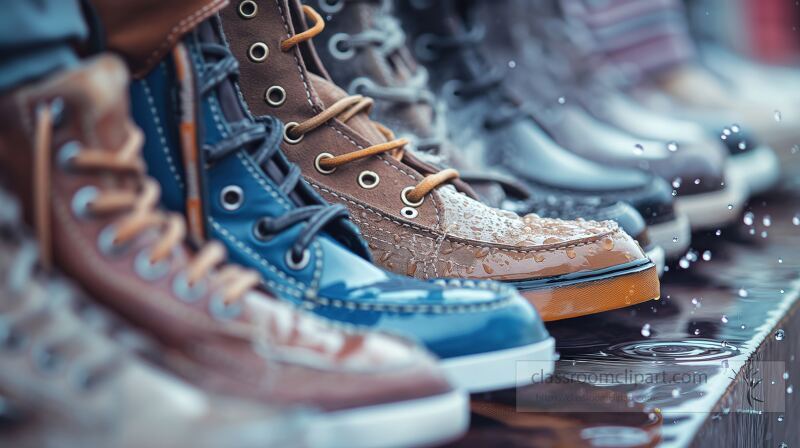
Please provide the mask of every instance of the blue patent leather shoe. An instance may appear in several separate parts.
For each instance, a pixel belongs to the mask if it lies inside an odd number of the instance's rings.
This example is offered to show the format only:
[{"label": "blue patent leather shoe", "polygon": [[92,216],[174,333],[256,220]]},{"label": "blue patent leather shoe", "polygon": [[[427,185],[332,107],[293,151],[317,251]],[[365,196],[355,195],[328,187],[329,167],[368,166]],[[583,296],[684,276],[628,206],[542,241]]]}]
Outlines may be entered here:
[{"label": "blue patent leather shoe", "polygon": [[199,239],[214,238],[224,242],[233,261],[260,271],[265,286],[284,299],[337,322],[397,333],[416,340],[442,359],[442,366],[456,385],[475,392],[514,386],[517,360],[539,361],[543,372],[553,371],[554,344],[533,307],[512,288],[498,283],[454,280],[421,281],[388,273],[372,264],[367,246],[343,205],[329,205],[301,179],[299,168],[289,163],[279,149],[283,125],[275,119],[254,120],[242,102],[236,82],[238,64],[228,51],[216,18],[199,25],[174,52],[143,79],[133,83],[131,89],[133,116],[146,135],[144,152],[150,174],[162,184],[164,206],[187,215],[191,234]]}]

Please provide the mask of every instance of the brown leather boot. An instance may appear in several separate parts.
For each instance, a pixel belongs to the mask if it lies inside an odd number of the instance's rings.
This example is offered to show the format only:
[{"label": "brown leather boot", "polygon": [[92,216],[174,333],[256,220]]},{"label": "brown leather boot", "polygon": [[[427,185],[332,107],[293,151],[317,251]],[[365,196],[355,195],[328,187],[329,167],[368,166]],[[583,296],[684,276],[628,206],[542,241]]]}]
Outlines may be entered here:
[{"label": "brown leather boot", "polygon": [[108,315],[77,294],[65,280],[39,267],[36,244],[19,229],[23,226],[16,203],[5,191],[0,191],[0,403],[0,438],[4,446],[25,447],[59,446],[72,447],[174,447],[178,446],[221,447],[304,446],[302,419],[295,414],[211,396],[146,363],[128,352],[128,346],[118,341],[130,339],[130,330],[114,328],[114,338],[103,331],[110,326]]},{"label": "brown leather boot", "polygon": [[291,309],[288,305],[253,289],[259,282],[258,276],[237,266],[225,265],[225,249],[213,243],[195,251],[185,240],[183,219],[158,209],[159,186],[144,174],[144,166],[139,154],[142,135],[129,119],[126,70],[117,58],[100,56],[82,67],[17,90],[0,99],[0,165],[22,203],[26,219],[35,226],[46,264],[54,263],[100,301],[162,343],[166,364],[180,375],[205,388],[281,406],[308,405],[324,411],[309,431],[312,445],[413,445],[439,442],[458,435],[468,423],[465,395],[452,389],[438,372],[432,358],[407,342],[387,336],[334,328],[332,324]]},{"label": "brown leather boot", "polygon": [[632,238],[611,222],[569,221],[541,218],[535,215],[520,216],[488,207],[474,199],[471,189],[458,179],[456,170],[438,171],[406,150],[407,139],[395,139],[391,131],[367,118],[373,100],[359,95],[350,96],[331,82],[316,54],[312,40],[324,27],[323,18],[310,7],[293,0],[258,3],[242,0],[222,11],[223,23],[233,52],[240,59],[242,93],[256,115],[274,115],[285,122],[283,149],[292,162],[299,164],[308,181],[328,200],[345,204],[369,243],[376,261],[388,269],[420,278],[445,277],[500,280],[513,283],[537,307],[545,320],[563,319],[626,306],[659,297],[659,285],[655,267]]}]

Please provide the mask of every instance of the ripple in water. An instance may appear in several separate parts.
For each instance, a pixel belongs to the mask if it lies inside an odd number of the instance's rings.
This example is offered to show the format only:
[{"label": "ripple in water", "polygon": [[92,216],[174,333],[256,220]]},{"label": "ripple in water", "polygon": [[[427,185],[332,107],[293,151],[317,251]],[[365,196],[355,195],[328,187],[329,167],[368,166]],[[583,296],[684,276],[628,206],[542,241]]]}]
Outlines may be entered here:
[{"label": "ripple in water", "polygon": [[689,339],[685,340],[648,340],[625,343],[612,346],[607,349],[608,354],[624,359],[654,361],[685,362],[700,362],[726,359],[739,354],[738,348],[728,343],[719,341],[703,339]]}]

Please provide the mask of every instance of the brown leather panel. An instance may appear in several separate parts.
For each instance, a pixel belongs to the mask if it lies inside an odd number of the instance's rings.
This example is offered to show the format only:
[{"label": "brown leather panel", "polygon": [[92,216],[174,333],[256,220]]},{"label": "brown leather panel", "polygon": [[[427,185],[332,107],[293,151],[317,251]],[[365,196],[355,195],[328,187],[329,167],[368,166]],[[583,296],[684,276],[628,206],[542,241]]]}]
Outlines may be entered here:
[{"label": "brown leather panel", "polygon": [[123,56],[128,64],[134,77],[141,77],[152,69],[174,46],[182,36],[204,20],[219,11],[228,4],[227,0],[90,0],[102,23],[105,39],[109,49]]}]

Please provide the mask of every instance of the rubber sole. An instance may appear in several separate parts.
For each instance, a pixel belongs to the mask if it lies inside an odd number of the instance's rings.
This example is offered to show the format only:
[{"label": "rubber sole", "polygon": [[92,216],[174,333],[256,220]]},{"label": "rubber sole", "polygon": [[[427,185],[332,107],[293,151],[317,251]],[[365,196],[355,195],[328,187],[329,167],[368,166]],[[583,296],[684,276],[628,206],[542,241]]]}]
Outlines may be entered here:
[{"label": "rubber sole", "polygon": [[749,189],[737,179],[726,177],[725,187],[718,191],[695,195],[677,196],[675,203],[676,212],[686,215],[689,219],[692,231],[700,230],[715,229],[737,220],[749,195]]},{"label": "rubber sole", "polygon": [[760,147],[738,154],[732,155],[729,159],[727,172],[729,177],[736,182],[747,187],[750,195],[757,195],[765,192],[776,186],[780,179],[781,171],[781,166],[780,161],[776,153],[769,146],[758,146]]},{"label": "rubber sole", "polygon": [[652,243],[663,248],[666,260],[674,260],[679,258],[685,254],[690,246],[691,242],[691,226],[688,217],[683,214],[678,214],[674,220],[668,221],[663,223],[648,225],[648,234]]},{"label": "rubber sole", "polygon": [[547,376],[553,372],[555,360],[555,342],[552,337],[534,344],[482,354],[472,355],[442,360],[440,366],[454,386],[468,391],[472,393],[477,393],[503,389],[516,386],[516,367],[518,361],[526,361],[526,366],[534,365],[537,371],[543,371]]},{"label": "rubber sole", "polygon": [[307,442],[310,447],[317,448],[394,448],[438,445],[455,439],[463,434],[469,426],[469,398],[467,392],[455,390],[449,393],[432,397],[342,411],[322,413],[308,425]]},{"label": "rubber sole", "polygon": [[537,310],[544,321],[554,321],[588,315],[625,307],[660,298],[660,285],[655,264],[649,260],[643,260],[594,272],[569,274],[548,280],[543,284],[547,287],[526,287],[524,282],[513,283],[519,291]]},{"label": "rubber sole", "polygon": [[655,246],[645,251],[648,258],[655,264],[658,275],[660,277],[663,275],[666,264],[666,259],[665,250],[660,246]]}]

